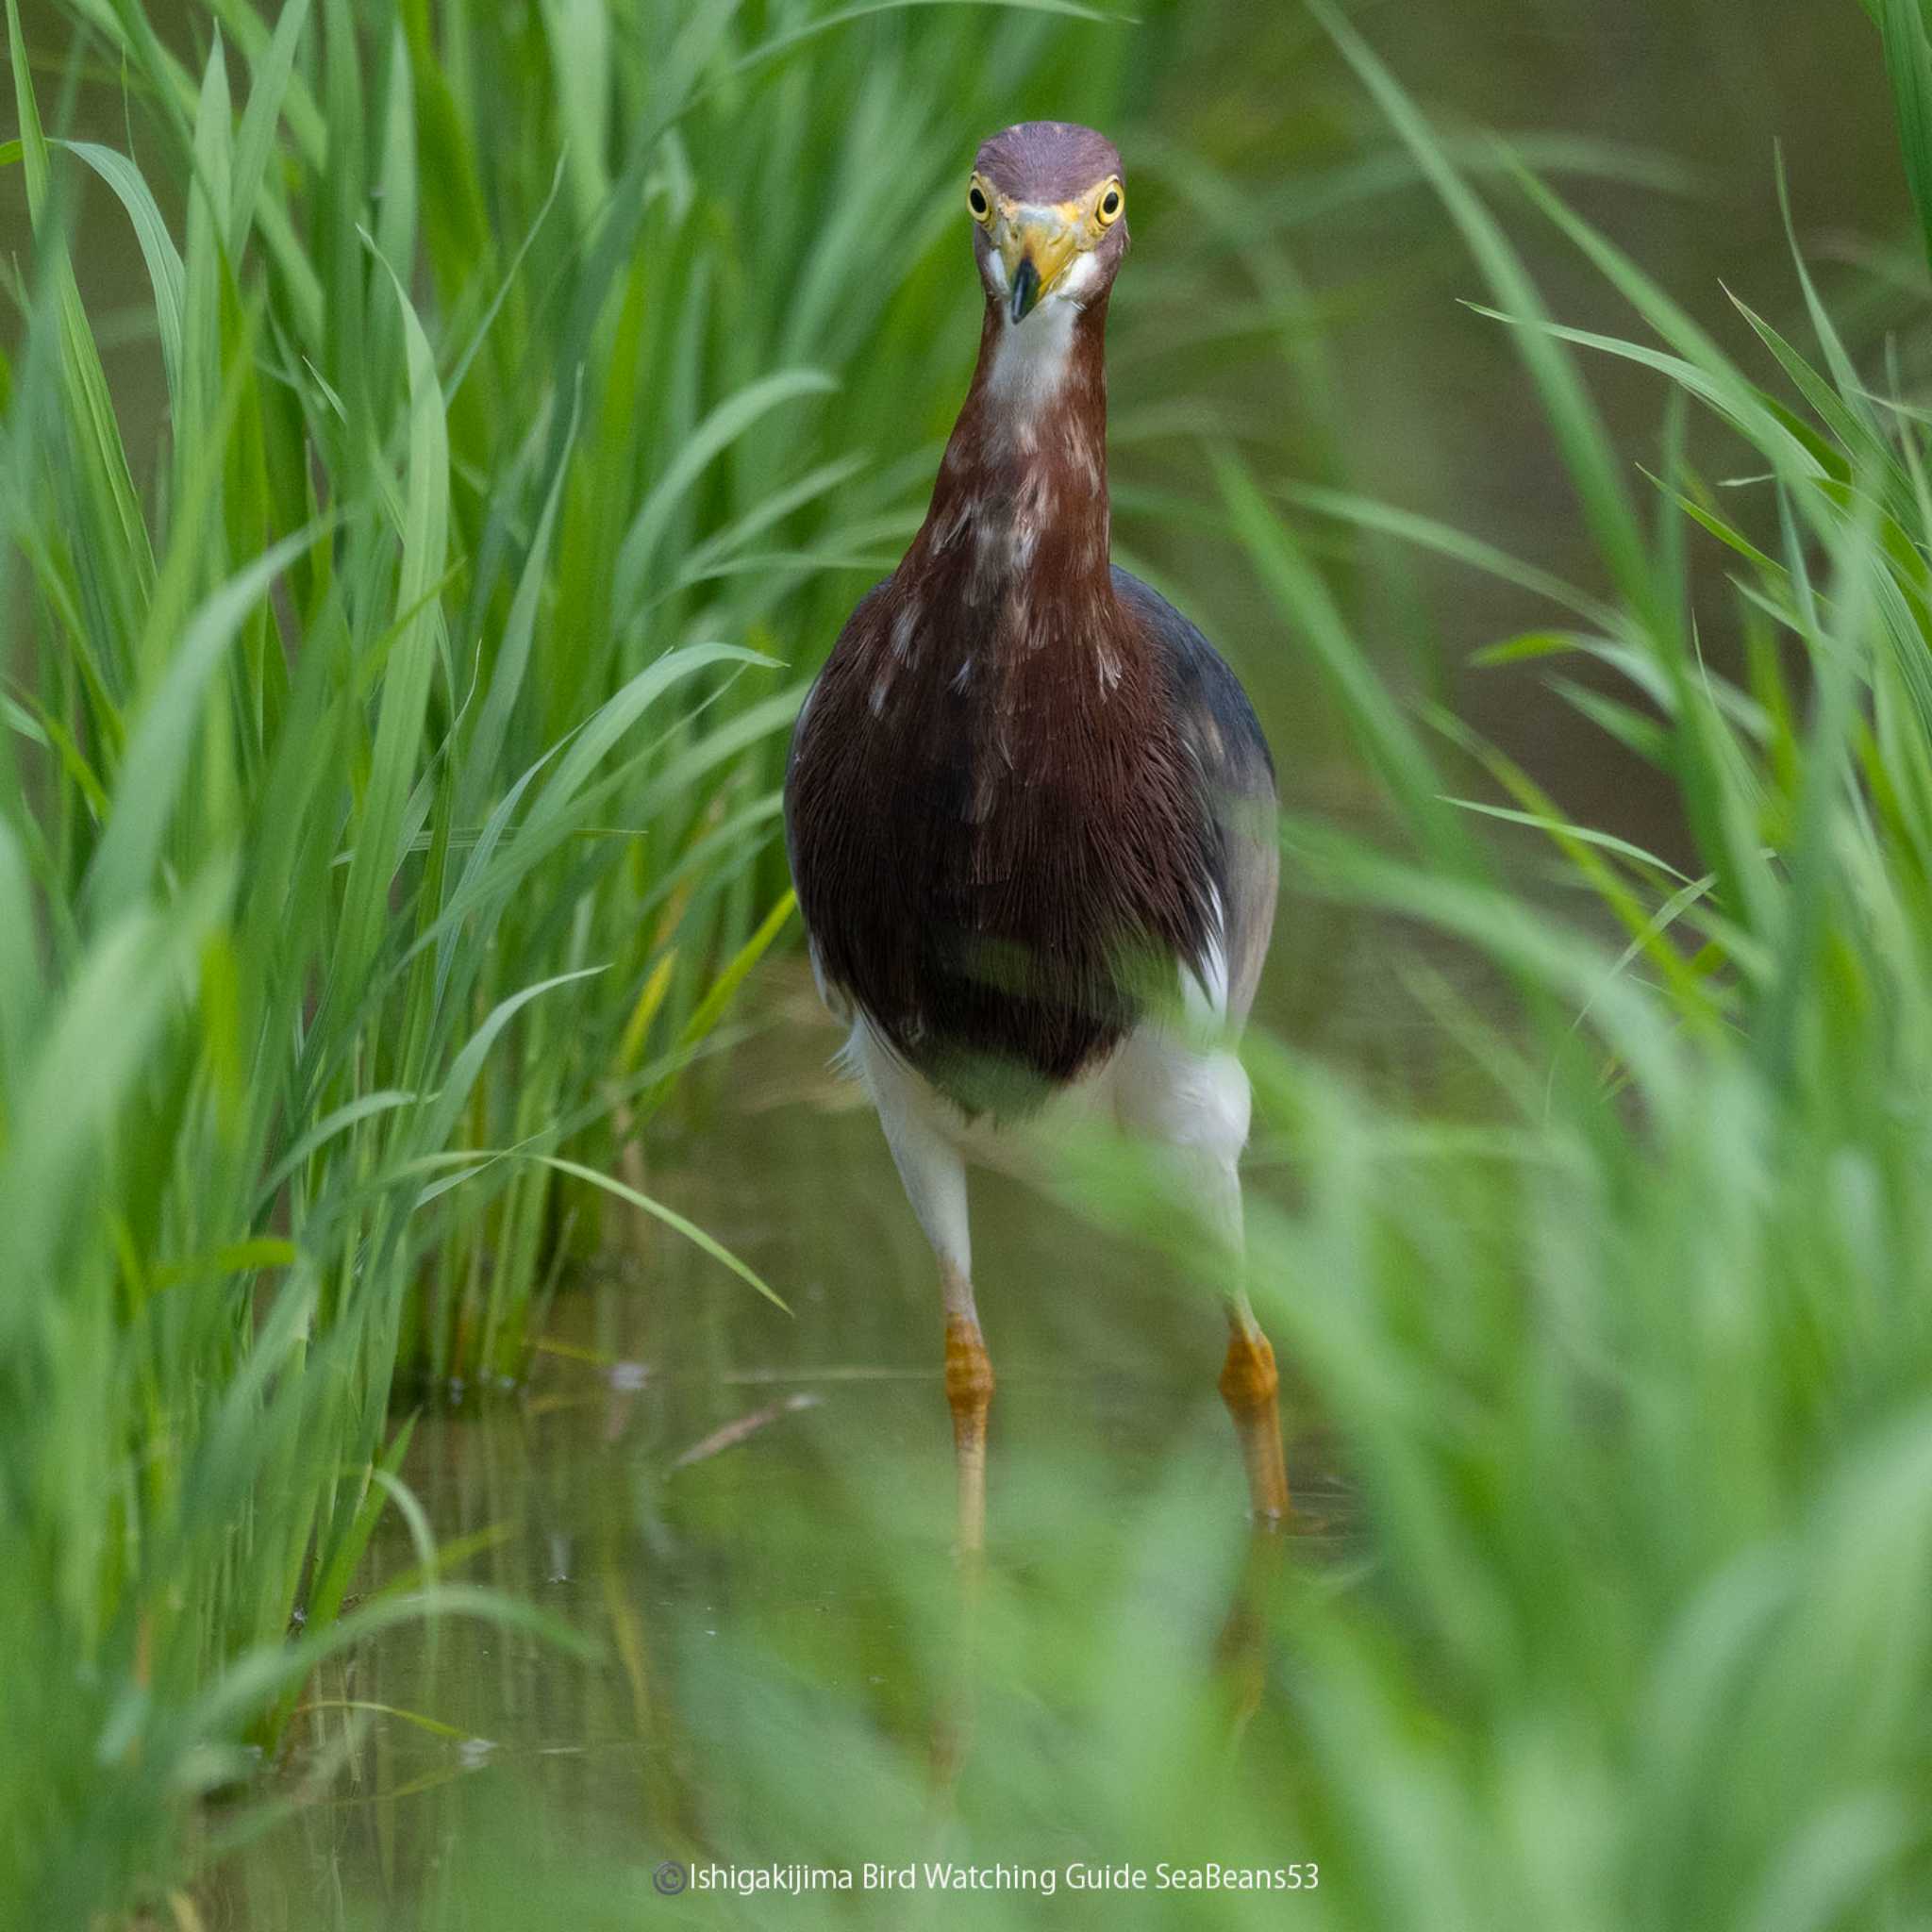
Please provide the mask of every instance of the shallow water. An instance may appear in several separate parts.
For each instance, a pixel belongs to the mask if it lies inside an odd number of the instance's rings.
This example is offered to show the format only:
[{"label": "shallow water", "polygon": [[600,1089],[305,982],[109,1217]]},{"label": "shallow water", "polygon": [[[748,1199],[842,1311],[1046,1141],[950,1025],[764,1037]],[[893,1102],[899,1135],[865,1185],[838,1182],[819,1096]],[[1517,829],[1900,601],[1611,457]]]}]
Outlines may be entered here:
[{"label": "shallow water", "polygon": [[[1276,1667],[1245,1614],[1256,1574],[1237,1455],[1214,1386],[1224,1334],[1213,1298],[1010,1179],[977,1181],[974,1212],[983,1315],[1000,1382],[993,1415],[989,1565],[972,1599],[951,1553],[951,1470],[934,1274],[869,1110],[824,1068],[833,1039],[796,983],[787,981],[754,1039],[735,1052],[679,1165],[642,1177],[654,1192],[726,1241],[791,1305],[789,1317],[658,1224],[612,1227],[625,1252],[558,1298],[529,1387],[518,1395],[423,1416],[405,1473],[454,1576],[536,1606],[599,1647],[590,1662],[535,1633],[456,1617],[376,1638],[320,1674],[266,1790],[288,1813],[218,1865],[196,1901],[209,1926],[586,1923],[641,1886],[662,1858],[764,1865],[898,1857],[957,1835],[988,1856],[1022,1857],[1016,1818],[1039,1826],[1037,1852],[1120,1852],[1084,1797],[1055,1818],[1050,1795],[1133,1714],[1152,1658],[1199,1698],[1267,1703]],[[1291,1461],[1303,1515],[1287,1561],[1323,1563],[1349,1546],[1328,1456],[1291,1407]],[[419,1560],[408,1525],[392,1512],[369,1564],[371,1589]]]}]

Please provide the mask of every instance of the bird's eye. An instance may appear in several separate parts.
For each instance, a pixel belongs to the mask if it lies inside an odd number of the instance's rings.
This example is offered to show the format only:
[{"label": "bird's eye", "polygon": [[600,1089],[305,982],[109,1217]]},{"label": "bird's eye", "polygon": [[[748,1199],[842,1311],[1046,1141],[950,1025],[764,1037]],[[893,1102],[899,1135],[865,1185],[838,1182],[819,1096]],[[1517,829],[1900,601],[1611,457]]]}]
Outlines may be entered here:
[{"label": "bird's eye", "polygon": [[1096,208],[1097,217],[1102,225],[1110,225],[1124,211],[1124,193],[1119,182],[1109,183],[1103,192]]},{"label": "bird's eye", "polygon": [[990,220],[991,212],[991,201],[977,178],[970,183],[967,199],[969,209],[975,221],[984,224]]}]

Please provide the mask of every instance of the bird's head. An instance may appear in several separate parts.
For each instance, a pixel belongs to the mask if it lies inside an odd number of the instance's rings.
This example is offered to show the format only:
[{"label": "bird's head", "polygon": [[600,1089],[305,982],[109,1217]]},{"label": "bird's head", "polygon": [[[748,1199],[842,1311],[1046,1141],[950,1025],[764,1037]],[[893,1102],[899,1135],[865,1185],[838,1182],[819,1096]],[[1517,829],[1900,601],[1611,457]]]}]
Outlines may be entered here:
[{"label": "bird's head", "polygon": [[1008,325],[1018,326],[1039,307],[1061,303],[1083,308],[1110,286],[1126,248],[1125,190],[1118,151],[1103,135],[1083,126],[1058,122],[1030,122],[1009,127],[979,147],[966,193],[976,258],[990,304],[1000,308]]}]

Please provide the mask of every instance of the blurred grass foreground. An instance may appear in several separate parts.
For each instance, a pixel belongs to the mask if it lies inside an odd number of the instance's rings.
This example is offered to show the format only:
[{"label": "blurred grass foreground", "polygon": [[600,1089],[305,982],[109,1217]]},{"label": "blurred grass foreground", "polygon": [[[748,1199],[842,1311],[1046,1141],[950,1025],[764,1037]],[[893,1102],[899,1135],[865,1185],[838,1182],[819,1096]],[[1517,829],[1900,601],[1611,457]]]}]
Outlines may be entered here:
[{"label": "blurred grass foreground", "polygon": [[[566,1277],[613,1215],[658,1217],[746,1297],[763,1281],[650,1190],[650,1158],[791,909],[774,846],[777,757],[812,657],[909,529],[958,378],[958,158],[1024,111],[1129,112],[1167,50],[1227,42],[1174,8],[1131,32],[1043,8],[481,7],[221,0],[183,20],[76,0],[55,28],[6,0],[17,170],[31,215],[0,384],[0,1924],[206,1924],[237,1842],[275,1824],[305,1685],[460,1615],[587,1672],[614,1657],[641,1731],[641,1814],[586,1852],[559,1807],[478,1811],[403,1884],[395,1844],[288,1912],[287,1924],[422,1924],[850,1923],[863,1899],[655,1896],[658,1859],[1068,1861],[1320,1866],[1312,1890],[1190,1895],[1189,1923],[1451,1928],[1912,1927],[1932,1919],[1932,527],[1924,283],[1889,341],[1836,319],[1793,239],[1788,325],[1743,307],[1748,360],[1564,203],[1517,150],[1438,134],[1354,26],[1320,0],[1280,30],[1341,61],[1393,143],[1349,194],[1421,181],[1520,355],[1591,551],[1588,582],[1215,442],[1190,498],[1124,488],[1123,514],[1211,527],[1275,639],[1273,692],[1321,691],[1369,804],[1344,831],[1289,787],[1287,920],[1357,917],[1402,956],[1433,1064],[1404,1105],[1307,1045],[1260,1040],[1253,1295],[1340,1457],[1357,1529],[1344,1556],[1252,1553],[1184,1457],[1082,1524],[1079,1460],[1017,1476],[970,1654],[943,1555],[858,1440],[827,1434],[810,1482],[737,1524],[734,1560],[788,1574],[832,1560],[885,1635],[754,1619],[650,1643],[622,1595],[561,1623],[518,1590],[473,1588],[403,1478],[411,1435],[392,1393],[521,1381]],[[1352,558],[1402,543],[1502,581],[1546,613],[1491,655],[1538,669],[1682,819],[1670,858],[1564,815],[1542,780],[1448,712],[1394,696],[1352,609]],[[1932,38],[1918,0],[1871,0],[1916,210],[1932,237]],[[1532,224],[1629,315],[1627,337],[1555,321],[1514,238]],[[1170,151],[1149,172],[1223,237],[1268,232],[1267,197]],[[1116,1158],[1071,1181],[1087,1211],[1159,1247],[1180,1220]],[[1289,387],[1318,377],[1317,319],[1272,250],[1260,280]],[[965,1667],[982,1692],[954,1784],[932,1791],[928,1740]],[[1627,447],[1593,397],[1610,366],[1652,383],[1661,432]],[[108,321],[158,358],[158,429],[107,377]],[[92,311],[90,264],[132,249],[143,272],[135,318]],[[978,1922],[1037,1923],[1039,1897],[989,1892]],[[669,1564],[674,1530],[640,1500],[648,1562]]]}]

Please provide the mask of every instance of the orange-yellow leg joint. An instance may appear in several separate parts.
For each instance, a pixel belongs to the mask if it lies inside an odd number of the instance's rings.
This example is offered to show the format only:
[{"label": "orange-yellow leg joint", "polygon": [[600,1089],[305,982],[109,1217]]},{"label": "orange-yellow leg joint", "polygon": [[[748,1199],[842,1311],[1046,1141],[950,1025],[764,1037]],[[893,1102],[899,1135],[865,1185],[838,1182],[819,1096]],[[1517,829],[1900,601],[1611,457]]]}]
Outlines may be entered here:
[{"label": "orange-yellow leg joint", "polygon": [[975,1322],[956,1313],[947,1317],[945,1346],[945,1387],[954,1424],[958,1489],[958,1539],[961,1551],[977,1552],[984,1544],[987,1420],[994,1387],[992,1368]]},{"label": "orange-yellow leg joint", "polygon": [[1290,1513],[1290,1495],[1278,1413],[1278,1375],[1271,1344],[1252,1320],[1235,1319],[1218,1389],[1234,1420],[1247,1474],[1252,1508],[1257,1521],[1275,1523]]}]

